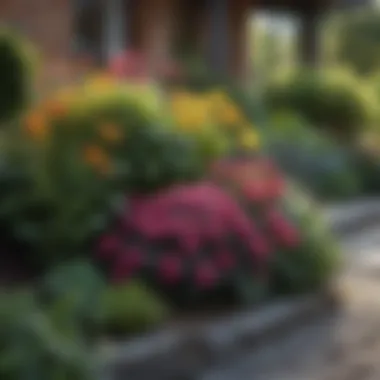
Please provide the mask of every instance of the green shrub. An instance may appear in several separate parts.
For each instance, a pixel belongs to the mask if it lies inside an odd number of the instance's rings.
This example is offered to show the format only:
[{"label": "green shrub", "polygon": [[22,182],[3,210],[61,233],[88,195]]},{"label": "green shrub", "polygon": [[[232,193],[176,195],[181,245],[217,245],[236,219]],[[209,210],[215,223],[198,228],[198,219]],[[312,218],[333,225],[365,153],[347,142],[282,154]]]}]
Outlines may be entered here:
[{"label": "green shrub", "polygon": [[318,207],[307,194],[302,192],[293,185],[284,199],[284,208],[289,218],[291,218],[298,228],[301,239],[300,245],[291,252],[280,251],[275,258],[272,269],[273,273],[272,291],[278,294],[296,293],[312,291],[320,289],[329,282],[339,267],[340,263],[340,253],[336,243],[335,238],[331,233],[329,227],[323,217],[319,214]]},{"label": "green shrub", "polygon": [[136,281],[121,285],[110,285],[104,290],[102,300],[103,321],[105,329],[111,333],[126,334],[134,334],[144,332],[155,327],[166,320],[169,314],[169,310],[162,300],[142,283]]},{"label": "green shrub", "polygon": [[[21,124],[18,134],[13,140],[17,148],[12,151],[5,169],[7,174],[3,182],[9,182],[1,189],[4,201],[0,205],[0,220],[18,240],[27,243],[35,252],[36,261],[42,264],[51,265],[69,257],[86,253],[93,238],[108,225],[109,219],[120,207],[119,198],[120,193],[143,193],[167,186],[173,183],[191,180],[202,172],[202,165],[195,153],[192,142],[170,131],[162,125],[165,121],[165,111],[152,88],[139,87],[107,82],[100,88],[86,82],[83,86],[63,90],[46,101],[30,110]],[[17,172],[17,182],[23,185],[13,187],[9,186],[13,180],[8,174]]]},{"label": "green shrub", "polygon": [[362,193],[366,195],[378,195],[380,192],[380,156],[377,154],[372,154],[371,152],[367,152],[365,149],[356,149],[351,152],[353,159],[353,165],[358,177],[360,181]]},{"label": "green shrub", "polygon": [[52,380],[66,379],[81,380],[94,380],[96,373],[93,361],[87,346],[80,336],[74,335],[68,326],[58,325],[54,319],[46,313],[32,293],[23,291],[14,291],[0,293],[0,378],[6,380],[25,380],[29,379]]},{"label": "green shrub", "polygon": [[56,322],[66,325],[71,324],[78,334],[82,334],[91,335],[88,333],[99,334],[99,326],[102,315],[101,295],[106,285],[101,273],[97,270],[93,264],[83,259],[77,259],[63,263],[49,271],[45,276],[39,287],[39,295],[43,301],[46,309]]},{"label": "green shrub", "polygon": [[18,36],[11,32],[0,28],[0,81],[1,85],[0,90],[0,124],[1,124],[19,114],[26,105],[30,99],[31,94],[32,64],[32,56],[26,44]]},{"label": "green shrub", "polygon": [[320,72],[307,70],[288,76],[269,85],[264,96],[271,110],[289,110],[299,114],[313,125],[326,130],[335,136],[346,140],[355,136],[372,122],[376,108],[374,94],[354,77],[346,73],[328,72]]},{"label": "green shrub", "polygon": [[265,136],[264,143],[266,150],[284,172],[312,192],[314,196],[323,199],[340,199],[355,196],[361,192],[361,182],[358,173],[355,169],[351,152],[335,141],[328,135],[315,129],[303,119],[291,114],[283,114],[274,116],[263,132]]},{"label": "green shrub", "polygon": [[86,171],[82,170],[79,165],[67,166],[73,169],[64,173],[62,169],[54,173],[51,162],[46,161],[42,162],[35,156],[29,155],[29,162],[26,156],[22,164],[9,163],[4,169],[1,192],[2,198],[0,205],[0,222],[4,229],[19,243],[23,244],[29,252],[31,261],[40,269],[45,269],[52,265],[71,257],[81,255],[87,252],[92,239],[107,226],[109,220],[119,206],[117,194],[111,190],[107,184],[98,181]]}]

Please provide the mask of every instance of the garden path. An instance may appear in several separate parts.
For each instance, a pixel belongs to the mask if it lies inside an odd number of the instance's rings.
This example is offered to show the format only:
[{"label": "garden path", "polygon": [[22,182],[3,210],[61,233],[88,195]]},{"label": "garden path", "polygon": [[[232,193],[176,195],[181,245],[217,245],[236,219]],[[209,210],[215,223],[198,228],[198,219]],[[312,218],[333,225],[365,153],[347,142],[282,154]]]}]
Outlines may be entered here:
[{"label": "garden path", "polygon": [[342,242],[347,261],[338,283],[343,299],[343,306],[338,312],[336,311],[283,336],[243,356],[237,361],[225,364],[223,368],[217,368],[204,375],[200,380],[380,380],[380,224],[376,227],[345,238]]}]

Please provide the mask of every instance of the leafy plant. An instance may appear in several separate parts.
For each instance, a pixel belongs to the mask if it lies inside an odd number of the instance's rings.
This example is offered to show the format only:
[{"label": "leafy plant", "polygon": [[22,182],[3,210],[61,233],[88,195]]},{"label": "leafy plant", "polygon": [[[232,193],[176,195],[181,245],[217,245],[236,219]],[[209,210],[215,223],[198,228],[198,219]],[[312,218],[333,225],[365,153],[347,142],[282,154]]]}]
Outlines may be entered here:
[{"label": "leafy plant", "polygon": [[0,124],[5,122],[18,115],[26,106],[31,99],[33,55],[28,45],[19,36],[12,32],[0,27],[0,81],[1,85],[0,94]]},{"label": "leafy plant", "polygon": [[351,152],[346,148],[340,145],[329,136],[313,128],[303,119],[291,114],[286,113],[277,115],[271,119],[269,125],[263,131],[266,151],[275,161],[284,172],[296,181],[309,190],[316,196],[322,199],[333,199],[354,196],[361,191],[360,179],[353,165],[353,158]]},{"label": "leafy plant", "polygon": [[45,305],[50,306],[47,309],[57,322],[60,321],[67,326],[69,322],[74,323],[73,328],[79,334],[88,331],[95,333],[101,323],[102,311],[101,295],[106,285],[103,277],[93,264],[83,259],[77,259],[71,261],[65,262],[54,268],[46,274],[44,279],[40,286],[40,290],[39,294]]},{"label": "leafy plant", "polygon": [[14,291],[10,293],[1,293],[0,320],[0,375],[2,379],[9,380],[43,379],[49,380],[67,378],[81,380],[96,378],[96,371],[93,371],[93,364],[87,347],[80,338],[67,335],[67,330],[58,328],[54,320],[48,316],[40,306],[33,294],[24,291],[18,292]]},{"label": "leafy plant", "polygon": [[352,139],[361,131],[370,125],[374,116],[373,112],[375,105],[375,96],[352,75],[344,73],[303,70],[274,82],[267,87],[264,97],[271,110],[289,111],[294,112],[302,116],[312,125],[325,130],[334,136],[345,141]]},{"label": "leafy plant", "polygon": [[[105,229],[110,219],[119,208],[119,194],[127,191],[132,193],[147,192],[178,182],[192,180],[202,173],[203,167],[191,142],[164,127],[164,108],[160,105],[155,92],[149,86],[120,84],[107,77],[94,79],[77,88],[63,90],[34,108],[26,115],[13,139],[15,145],[6,161],[6,171],[15,173],[21,185],[13,188],[7,185],[3,191],[3,201],[0,205],[0,219],[15,238],[26,243],[34,250],[38,263],[50,265],[66,258],[88,252],[89,243],[99,232]],[[12,181],[8,174],[2,182]]]},{"label": "leafy plant", "polygon": [[127,284],[111,285],[107,286],[102,294],[103,327],[106,331],[123,335],[128,334],[134,334],[144,332],[153,328],[166,320],[169,315],[169,310],[162,300],[142,283],[135,281]]},{"label": "leafy plant", "polygon": [[300,239],[300,244],[290,251],[279,251],[276,256],[271,269],[273,274],[272,281],[272,291],[276,293],[298,293],[318,290],[324,286],[329,281],[339,268],[340,262],[340,252],[334,237],[331,233],[328,226],[323,218],[318,211],[318,205],[314,203],[311,198],[294,185],[291,185],[283,203],[286,214],[298,228]]}]

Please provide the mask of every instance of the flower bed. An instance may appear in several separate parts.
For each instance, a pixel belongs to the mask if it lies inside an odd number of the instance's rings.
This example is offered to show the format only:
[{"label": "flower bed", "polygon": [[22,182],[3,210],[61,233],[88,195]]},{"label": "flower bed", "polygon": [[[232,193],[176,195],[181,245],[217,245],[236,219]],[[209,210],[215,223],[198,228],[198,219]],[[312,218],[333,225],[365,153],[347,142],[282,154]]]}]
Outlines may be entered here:
[{"label": "flower bed", "polygon": [[[261,154],[259,135],[247,116],[226,92],[213,89],[199,93],[180,88],[168,92],[148,82],[128,81],[106,74],[63,89],[27,110],[16,127],[9,131],[8,148],[4,153],[4,166],[1,177],[0,223],[10,238],[1,257],[18,256],[35,280],[27,297],[18,291],[11,295],[17,301],[13,313],[5,313],[0,335],[5,337],[7,351],[17,353],[19,363],[36,350],[32,365],[48,378],[56,370],[63,377],[73,373],[81,378],[91,377],[83,351],[91,341],[115,332],[118,337],[152,329],[180,309],[195,310],[216,305],[243,307],[269,296],[279,286],[290,291],[317,289],[331,274],[330,266],[317,271],[311,282],[304,281],[315,271],[320,252],[325,256],[331,251],[325,245],[325,231],[310,243],[309,232],[303,229],[300,215],[287,205],[287,183],[275,166]],[[63,331],[74,340],[78,350],[65,356],[48,348],[67,344]],[[13,338],[18,329],[33,337],[29,346],[20,351]],[[37,331],[21,315],[35,315],[48,327],[49,341],[37,320]],[[11,361],[0,372],[12,377],[18,370]],[[50,354],[54,356],[58,367],[45,368],[43,363]],[[313,250],[313,259],[308,254],[311,246]]]}]

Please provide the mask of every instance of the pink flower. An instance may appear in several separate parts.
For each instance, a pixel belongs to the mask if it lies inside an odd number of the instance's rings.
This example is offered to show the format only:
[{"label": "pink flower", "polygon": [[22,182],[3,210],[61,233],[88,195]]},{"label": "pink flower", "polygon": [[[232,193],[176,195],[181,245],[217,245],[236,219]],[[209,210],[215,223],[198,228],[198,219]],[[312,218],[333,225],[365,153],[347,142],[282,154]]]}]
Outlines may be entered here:
[{"label": "pink flower", "polygon": [[271,253],[271,248],[269,244],[264,237],[258,236],[254,236],[250,241],[250,249],[252,256],[252,258],[257,259],[266,259]]},{"label": "pink flower", "polygon": [[296,247],[299,243],[299,236],[297,231],[294,227],[289,224],[285,224],[277,231],[279,240],[281,244],[288,248],[292,248]]},{"label": "pink flower", "polygon": [[159,276],[165,283],[170,284],[178,283],[183,275],[181,261],[178,257],[168,256],[162,258],[159,263],[158,270]]},{"label": "pink flower", "polygon": [[236,260],[234,256],[229,252],[225,251],[221,251],[217,256],[216,261],[218,267],[223,270],[231,270],[236,264]]},{"label": "pink flower", "polygon": [[250,201],[255,202],[260,202],[266,199],[268,194],[267,195],[267,190],[265,184],[265,183],[257,181],[250,181],[250,182],[244,185],[243,184],[242,191],[243,195]]},{"label": "pink flower", "polygon": [[202,288],[210,288],[214,286],[215,286],[219,276],[218,275],[216,268],[209,262],[203,262],[198,265],[195,269],[195,281],[198,286]]},{"label": "pink flower", "polygon": [[266,183],[268,198],[274,200],[272,199],[277,199],[282,196],[284,192],[285,186],[284,180],[283,180],[280,176],[276,175],[272,177],[274,178],[269,178]]},{"label": "pink flower", "polygon": [[113,234],[109,234],[104,236],[100,239],[98,248],[99,256],[102,257],[106,258],[111,256],[115,253],[120,249],[120,240],[117,236]]},{"label": "pink flower", "polygon": [[126,279],[134,275],[141,267],[143,263],[144,256],[142,252],[136,248],[130,248],[122,253],[121,257],[114,263],[113,278],[116,281],[121,281]]},{"label": "pink flower", "polygon": [[133,78],[146,77],[148,72],[145,57],[140,52],[136,51],[128,51],[123,53],[112,58],[109,64],[109,68],[111,73],[119,77]]},{"label": "pink flower", "polygon": [[275,234],[280,243],[289,248],[296,247],[299,243],[299,238],[297,230],[278,212],[275,210],[271,210],[268,214],[268,221],[272,230]]}]

